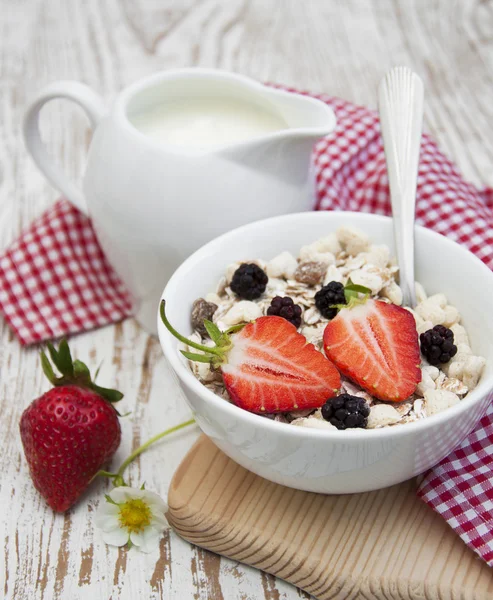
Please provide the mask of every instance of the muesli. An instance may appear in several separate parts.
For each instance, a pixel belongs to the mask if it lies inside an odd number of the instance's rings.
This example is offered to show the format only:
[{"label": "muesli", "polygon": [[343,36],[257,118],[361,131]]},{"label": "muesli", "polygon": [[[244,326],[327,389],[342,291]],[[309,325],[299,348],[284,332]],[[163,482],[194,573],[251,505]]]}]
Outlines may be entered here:
[{"label": "muesli", "polygon": [[[416,308],[403,307],[396,263],[386,245],[373,244],[363,232],[350,227],[344,227],[300,249],[297,257],[286,251],[268,261],[256,258],[229,265],[214,291],[194,302],[191,318],[194,331],[188,348],[192,372],[205,386],[223,398],[274,420],[298,426],[329,429],[378,428],[409,423],[440,412],[461,401],[477,385],[485,364],[485,358],[474,355],[459,313],[442,292],[428,296],[420,283],[416,283],[417,303]],[[336,387],[315,407],[303,408],[303,396],[294,362],[304,368],[314,357],[288,354],[301,336],[291,339],[293,327],[337,370],[337,384],[331,371],[323,376]],[[285,376],[291,379],[292,400],[278,405],[271,411],[277,377]],[[213,348],[218,341],[230,353],[227,360],[214,354],[211,361],[197,362],[197,356],[206,356],[196,345]],[[281,327],[282,319],[292,324],[281,334],[291,341],[280,349],[267,340],[280,338],[272,326]],[[323,393],[317,382],[308,378],[304,392],[306,397]],[[259,323],[251,332],[235,333],[244,323]],[[218,335],[230,329],[232,344]],[[211,340],[210,321],[216,325]],[[265,320],[265,316],[277,316],[274,321]],[[287,394],[279,388],[279,398]]]}]

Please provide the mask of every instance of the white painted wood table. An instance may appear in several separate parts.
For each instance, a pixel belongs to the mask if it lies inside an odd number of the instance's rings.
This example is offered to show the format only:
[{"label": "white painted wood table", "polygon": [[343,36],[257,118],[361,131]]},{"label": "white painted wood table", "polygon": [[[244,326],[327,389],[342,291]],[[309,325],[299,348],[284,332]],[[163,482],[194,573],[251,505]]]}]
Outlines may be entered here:
[{"label": "white painted wood table", "polygon": [[[476,183],[493,184],[493,85],[493,2],[489,0],[250,0],[2,0],[0,7],[0,184],[0,249],[8,245],[30,221],[58,197],[34,166],[21,143],[20,124],[25,102],[45,83],[62,78],[82,79],[110,100],[124,85],[159,69],[194,65],[226,68],[265,80],[338,95],[358,103],[375,105],[377,82],[388,67],[400,63],[409,65],[423,77],[426,91],[426,127],[458,163],[465,176]],[[0,594],[14,600],[97,599],[291,599],[308,596],[282,581],[193,547],[168,531],[154,555],[105,547],[94,528],[93,517],[107,484],[98,481],[73,510],[64,515],[54,515],[36,493],[30,481],[19,438],[18,421],[25,406],[47,388],[39,367],[36,349],[22,349],[1,319],[0,386],[0,504],[2,548],[0,555]],[[103,359],[100,381],[125,391],[123,410],[132,414],[122,420],[123,440],[115,461],[116,465],[146,438],[190,416],[157,344],[132,320],[73,338],[72,346],[78,357],[87,358],[92,369]],[[87,124],[77,110],[58,102],[50,105],[43,116],[44,137],[64,168],[74,179],[80,177],[89,140]],[[198,433],[189,429],[157,445],[130,468],[130,482],[141,483],[165,496],[172,474]]]}]

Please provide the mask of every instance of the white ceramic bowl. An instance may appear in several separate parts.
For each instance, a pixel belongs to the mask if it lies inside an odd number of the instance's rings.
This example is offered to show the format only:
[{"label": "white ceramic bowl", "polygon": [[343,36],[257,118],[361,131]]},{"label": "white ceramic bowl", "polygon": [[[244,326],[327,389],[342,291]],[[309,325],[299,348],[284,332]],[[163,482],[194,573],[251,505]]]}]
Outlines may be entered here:
[{"label": "white ceramic bowl", "polygon": [[[199,426],[221,450],[242,466],[269,480],[295,488],[324,493],[349,493],[373,490],[401,482],[424,471],[439,462],[472,430],[493,397],[493,314],[490,307],[493,294],[493,273],[471,253],[442,236],[424,228],[416,227],[416,275],[429,294],[443,292],[460,311],[471,340],[473,352],[486,358],[487,364],[478,387],[457,405],[438,414],[414,423],[374,430],[328,431],[305,428],[279,423],[243,410],[218,397],[202,385],[192,374],[185,359],[178,351],[178,343],[159,321],[159,337],[165,355],[176,374]],[[343,225],[355,226],[366,232],[374,243],[384,243],[393,248],[392,224],[390,218],[361,213],[341,212],[313,212],[271,218],[236,229],[206,244],[181,265],[171,278],[163,294],[167,302],[167,313],[172,324],[183,334],[191,333],[190,311],[193,301],[214,289],[226,266],[235,261],[255,258],[270,259],[286,249],[297,255],[301,246],[312,242]]]}]

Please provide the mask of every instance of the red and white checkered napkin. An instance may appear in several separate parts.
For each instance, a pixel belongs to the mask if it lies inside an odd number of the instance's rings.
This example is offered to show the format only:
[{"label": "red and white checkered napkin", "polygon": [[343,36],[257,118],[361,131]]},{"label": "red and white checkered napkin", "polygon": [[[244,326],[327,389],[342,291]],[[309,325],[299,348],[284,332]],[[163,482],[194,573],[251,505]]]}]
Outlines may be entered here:
[{"label": "red and white checkered napkin", "polygon": [[0,309],[23,345],[38,342],[103,326],[130,316],[132,311],[131,300],[124,286],[106,260],[98,243],[89,219],[65,200],[60,200],[38,218],[8,249],[0,258]]},{"label": "red and white checkered napkin", "polygon": [[[42,216],[0,257],[0,309],[22,343],[27,344],[82,331],[114,322],[130,315],[133,308],[128,293],[105,259],[97,242],[89,220],[65,201],[61,200]],[[350,210],[390,214],[389,192],[377,113],[336,98],[320,95],[336,112],[338,124],[334,133],[315,147],[315,157],[318,210]],[[427,474],[419,490],[419,495],[455,529],[468,545],[493,566],[493,407],[474,431],[454,453]],[[453,163],[440,152],[433,140],[425,135],[422,143],[418,181],[417,210],[418,222],[463,244],[493,269],[493,190],[479,190],[463,180]]]},{"label": "red and white checkered napkin", "polygon": [[489,566],[493,566],[493,406],[491,403],[489,409],[476,428],[450,455],[426,474],[418,489],[418,495],[430,506],[441,515],[463,540],[469,546],[487,562]]}]

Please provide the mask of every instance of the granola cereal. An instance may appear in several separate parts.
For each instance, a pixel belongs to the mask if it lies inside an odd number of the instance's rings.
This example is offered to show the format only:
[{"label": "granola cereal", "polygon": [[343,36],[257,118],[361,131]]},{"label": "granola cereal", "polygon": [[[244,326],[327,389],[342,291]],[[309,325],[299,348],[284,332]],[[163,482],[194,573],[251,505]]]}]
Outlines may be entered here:
[{"label": "granola cereal", "polygon": [[[207,345],[211,343],[203,326],[197,321],[197,314],[207,314],[222,332],[235,324],[252,321],[266,314],[273,298],[288,296],[302,309],[300,333],[323,354],[323,334],[329,319],[324,318],[315,305],[315,293],[331,281],[345,285],[350,281],[371,290],[371,298],[402,306],[402,292],[399,286],[398,269],[387,246],[373,244],[365,234],[352,227],[342,227],[336,232],[301,248],[297,257],[286,251],[268,261],[256,259],[245,260],[244,263],[254,263],[264,269],[269,278],[264,294],[253,300],[240,299],[231,289],[230,284],[234,273],[241,263],[237,262],[229,265],[215,290],[196,302],[193,315],[193,339]],[[375,398],[347,378],[342,377],[341,392],[364,399],[370,408],[367,428],[372,429],[395,426],[417,421],[447,409],[460,401],[477,386],[485,364],[485,358],[473,354],[467,333],[461,323],[461,317],[457,308],[450,304],[443,292],[429,296],[418,281],[416,285],[417,303],[414,309],[405,307],[414,317],[418,334],[424,333],[437,325],[443,325],[453,331],[457,352],[446,364],[432,365],[421,355],[421,381],[411,396],[400,402],[384,402]],[[336,430],[334,426],[323,418],[320,409],[263,416],[297,426]],[[206,387],[224,399],[229,400],[220,372],[203,363],[189,363],[193,373]]]}]

